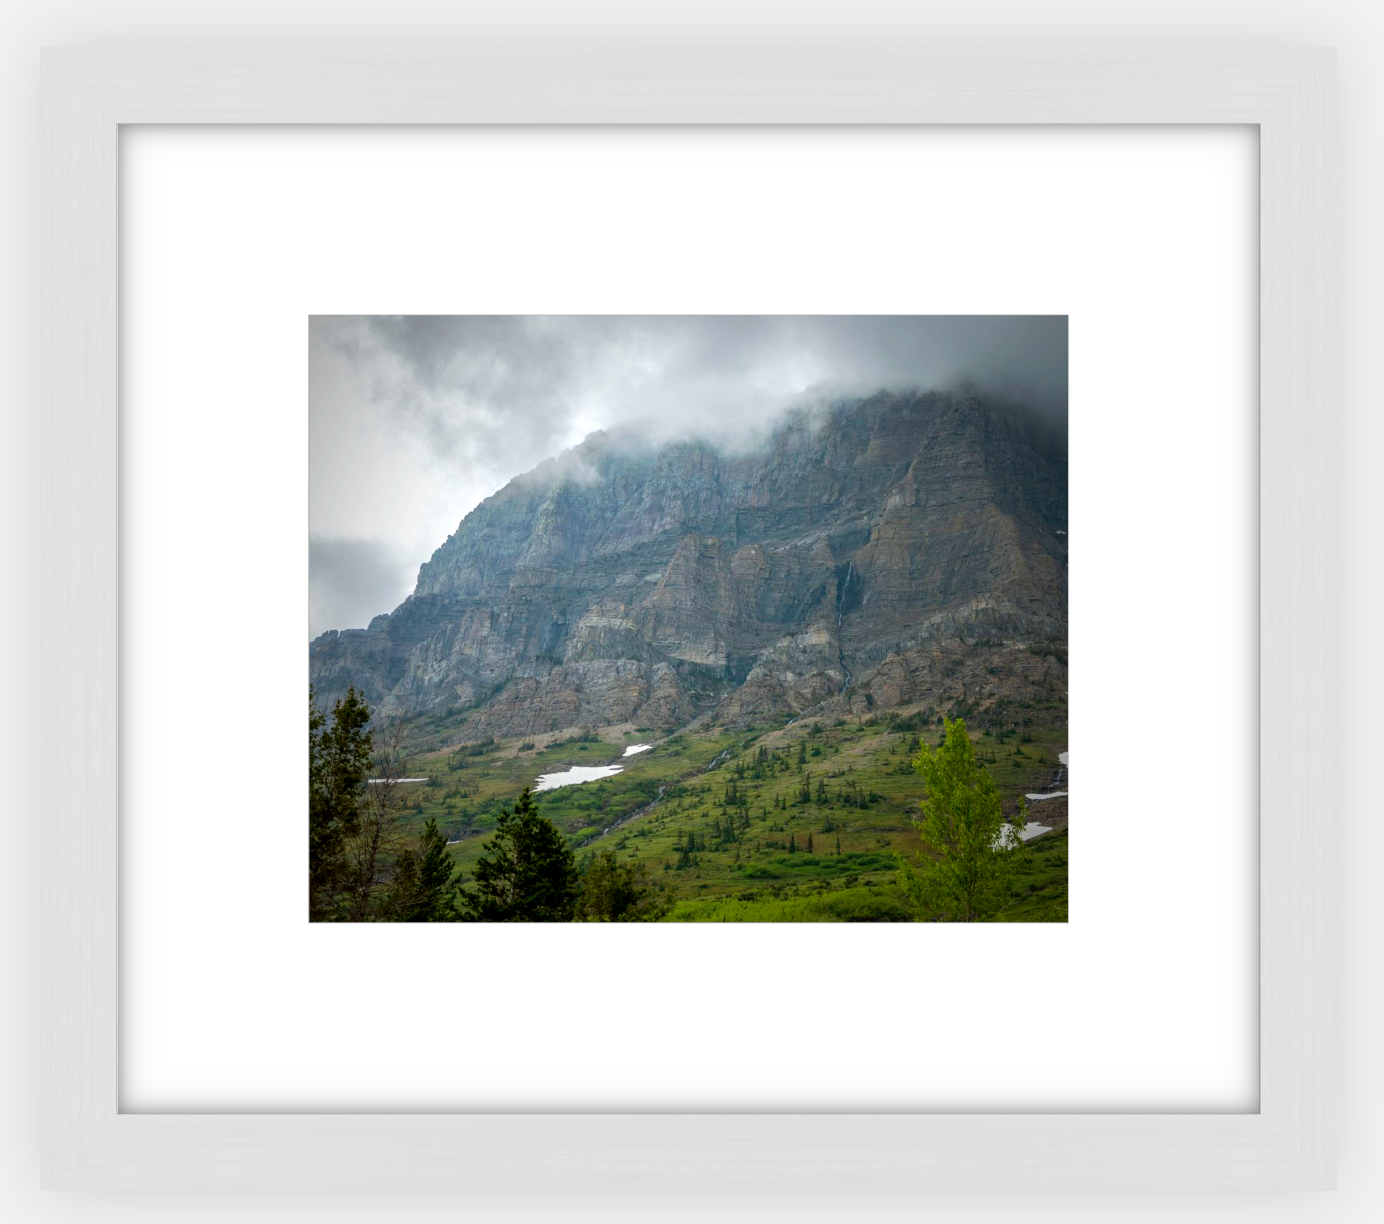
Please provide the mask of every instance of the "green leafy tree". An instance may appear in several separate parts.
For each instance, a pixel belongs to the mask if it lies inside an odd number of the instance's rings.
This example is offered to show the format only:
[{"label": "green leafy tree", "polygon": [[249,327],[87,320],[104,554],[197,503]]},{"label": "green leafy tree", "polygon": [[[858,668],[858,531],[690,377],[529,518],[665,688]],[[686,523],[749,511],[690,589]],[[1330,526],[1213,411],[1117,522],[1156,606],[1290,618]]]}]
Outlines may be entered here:
[{"label": "green leafy tree", "polygon": [[913,765],[924,781],[923,819],[914,822],[928,851],[912,864],[896,854],[901,887],[922,913],[953,921],[976,921],[992,916],[1011,899],[1013,868],[1020,842],[1016,830],[1004,821],[998,791],[992,779],[978,763],[963,720],[946,721],[944,742],[935,750],[923,743]]},{"label": "green leafy tree", "polygon": [[333,707],[330,725],[316,704],[315,693],[310,689],[309,870],[309,916],[312,921],[340,920],[348,916],[356,898],[356,879],[347,844],[360,833],[362,807],[372,759],[372,734],[367,728],[370,716],[368,705],[353,687]]},{"label": "green leafy tree", "polygon": [[588,866],[581,879],[581,890],[575,916],[578,921],[632,922],[660,920],[671,908],[671,901],[649,881],[644,865],[631,862],[620,863],[613,851],[604,851]]},{"label": "green leafy tree", "polygon": [[475,867],[476,890],[461,893],[467,916],[477,921],[500,922],[508,921],[563,922],[572,920],[580,891],[574,856],[551,821],[538,815],[530,792],[526,787],[512,811],[502,811],[493,836]]},{"label": "green leafy tree", "polygon": [[404,922],[448,922],[457,919],[456,908],[458,877],[447,849],[446,838],[433,818],[429,818],[420,834],[417,848],[407,848],[399,855],[387,894],[386,911],[390,920]]}]

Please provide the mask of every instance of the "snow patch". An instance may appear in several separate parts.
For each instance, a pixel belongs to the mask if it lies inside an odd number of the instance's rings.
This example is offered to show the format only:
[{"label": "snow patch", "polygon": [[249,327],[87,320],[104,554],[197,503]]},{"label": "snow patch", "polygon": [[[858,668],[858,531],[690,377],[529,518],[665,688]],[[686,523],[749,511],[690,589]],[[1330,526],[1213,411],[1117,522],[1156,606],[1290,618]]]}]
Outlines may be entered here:
[{"label": "snow patch", "polygon": [[1048,827],[1037,822],[1028,822],[1022,830],[1017,830],[1013,825],[1006,825],[992,843],[992,848],[998,850],[1004,849],[1006,845],[1010,843],[1016,832],[1019,840],[1026,841],[1052,830]]},{"label": "snow patch", "polygon": [[539,775],[533,788],[534,794],[566,786],[594,781],[613,776],[623,771],[623,767],[616,765],[604,766],[574,766],[563,772]]}]

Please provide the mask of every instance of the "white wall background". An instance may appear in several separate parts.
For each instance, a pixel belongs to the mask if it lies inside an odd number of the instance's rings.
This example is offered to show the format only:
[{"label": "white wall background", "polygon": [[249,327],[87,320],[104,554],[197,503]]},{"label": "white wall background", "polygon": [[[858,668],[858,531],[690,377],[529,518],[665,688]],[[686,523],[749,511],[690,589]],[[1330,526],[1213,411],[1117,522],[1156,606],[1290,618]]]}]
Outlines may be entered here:
[{"label": "white wall background", "polygon": [[[18,688],[0,707],[0,741],[11,746],[19,787],[10,786],[10,887],[0,894],[0,929],[7,954],[0,1046],[7,1060],[0,1151],[0,1209],[19,1220],[178,1220],[443,1218],[467,1211],[486,1220],[508,1214],[467,1200],[464,1184],[446,1198],[408,1200],[38,1195],[36,1141],[34,905],[30,868],[37,842],[25,825],[41,780],[25,776],[27,686],[36,682],[38,661],[28,654],[37,617],[32,534],[37,272],[37,47],[54,44],[235,42],[415,42],[475,38],[565,41],[732,40],[1001,42],[1320,44],[1340,48],[1340,417],[1338,553],[1342,571],[1339,622],[1342,786],[1340,1188],[1334,1195],[1002,1198],[940,1196],[907,1203],[830,1202],[746,1203],[723,1213],[732,1218],[938,1216],[952,1220],[1161,1220],[1358,1220],[1375,1217],[1371,1205],[1384,1184],[1376,1167],[1384,1136],[1376,1101],[1384,1080],[1376,1037],[1384,1017],[1378,967],[1379,910],[1373,898],[1383,835],[1372,813],[1373,699],[1383,680],[1374,632],[1380,589],[1373,470],[1381,435],[1372,375],[1379,316],[1375,287],[1384,281],[1384,252],[1376,218],[1384,214],[1384,184],[1377,149],[1384,94],[1378,5],[1331,0],[1269,4],[1252,0],[1177,0],[1109,6],[1090,0],[1055,0],[1038,7],[1015,0],[977,0],[936,13],[896,0],[854,0],[848,5],[799,0],[717,0],[648,6],[629,0],[590,0],[579,8],[552,0],[509,0],[504,6],[397,0],[379,10],[346,0],[250,0],[189,6],[166,0],[131,0],[117,8],[83,0],[53,0],[41,9],[7,11],[0,23],[0,99],[3,103],[5,191],[0,192],[0,338],[0,402],[6,415],[0,455],[0,523],[4,523],[6,589],[0,597],[0,638]],[[655,1203],[628,1204],[632,1215],[662,1219],[690,1218],[705,1211],[684,1188]],[[531,1218],[609,1216],[594,1204],[556,1203]]]}]

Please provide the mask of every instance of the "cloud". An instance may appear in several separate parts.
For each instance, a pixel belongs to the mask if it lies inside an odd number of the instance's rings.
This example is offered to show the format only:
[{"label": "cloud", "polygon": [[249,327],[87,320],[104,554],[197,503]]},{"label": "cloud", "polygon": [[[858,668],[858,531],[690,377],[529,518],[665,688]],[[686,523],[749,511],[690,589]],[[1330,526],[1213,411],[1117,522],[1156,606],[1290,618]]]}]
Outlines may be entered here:
[{"label": "cloud", "polygon": [[[702,436],[726,445],[744,445],[771,428],[776,416],[809,389],[847,394],[899,388],[949,389],[970,386],[1014,399],[1065,425],[1067,392],[1067,319],[1057,316],[319,316],[310,319],[310,530],[325,539],[379,542],[417,566],[476,503],[508,481],[598,429],[632,424],[645,437]],[[390,610],[396,583],[377,565],[376,611]],[[321,616],[340,618],[324,588]],[[351,610],[369,603],[361,592]]]},{"label": "cloud", "polygon": [[724,429],[765,414],[814,383],[859,392],[906,385],[940,389],[964,383],[999,389],[1049,410],[1065,410],[1067,384],[1065,316],[566,316],[378,316],[313,320],[339,347],[370,368],[371,396],[406,426],[423,432],[434,452],[508,469],[530,454],[526,432],[570,442],[577,427],[641,419],[660,420],[670,431]]},{"label": "cloud", "polygon": [[365,627],[373,616],[398,605],[411,591],[417,572],[417,564],[390,543],[381,540],[321,537],[309,537],[309,638],[331,629]]}]

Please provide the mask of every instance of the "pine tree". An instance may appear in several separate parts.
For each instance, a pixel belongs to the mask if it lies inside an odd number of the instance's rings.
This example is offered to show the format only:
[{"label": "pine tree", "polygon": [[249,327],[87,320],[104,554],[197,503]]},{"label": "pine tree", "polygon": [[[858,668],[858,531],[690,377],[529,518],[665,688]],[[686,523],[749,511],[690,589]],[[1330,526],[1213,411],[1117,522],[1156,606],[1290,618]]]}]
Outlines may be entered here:
[{"label": "pine tree", "polygon": [[468,916],[477,921],[565,922],[573,919],[579,892],[578,876],[573,855],[552,822],[538,815],[530,790],[524,789],[513,810],[502,811],[493,836],[475,867],[476,890],[461,893]]},{"label": "pine tree", "polygon": [[812,832],[810,830],[807,835],[806,848],[806,852],[810,853],[814,852]]},{"label": "pine tree", "polygon": [[420,835],[417,849],[406,849],[399,856],[387,895],[386,912],[391,920],[405,922],[442,922],[455,920],[458,877],[447,849],[446,838],[433,818],[429,818]]},{"label": "pine tree", "polygon": [[351,686],[346,696],[335,703],[329,727],[310,687],[309,868],[309,918],[313,921],[341,920],[347,916],[355,882],[347,851],[347,841],[359,832],[362,806],[372,759],[372,733],[366,728],[371,714],[365,701]]},{"label": "pine tree", "polygon": [[582,874],[580,895],[575,914],[577,921],[658,921],[668,912],[672,903],[649,882],[644,864],[619,863],[613,851],[603,851]]}]

